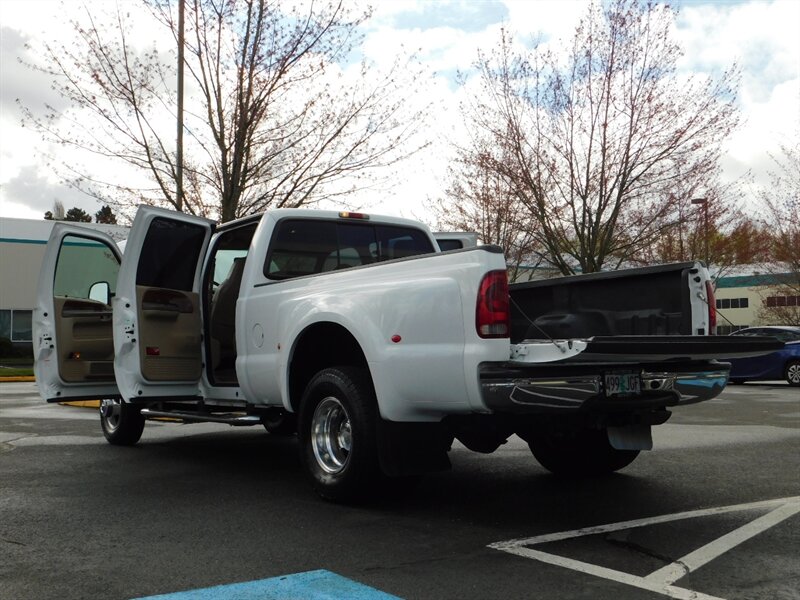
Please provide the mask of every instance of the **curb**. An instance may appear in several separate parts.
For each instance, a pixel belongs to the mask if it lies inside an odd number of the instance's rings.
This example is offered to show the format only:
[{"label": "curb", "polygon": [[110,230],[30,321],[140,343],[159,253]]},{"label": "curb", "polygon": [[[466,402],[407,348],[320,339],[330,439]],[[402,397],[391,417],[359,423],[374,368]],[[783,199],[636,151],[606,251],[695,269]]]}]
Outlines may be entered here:
[{"label": "curb", "polygon": [[[98,409],[100,405],[100,400],[85,400],[81,401],[73,401],[59,402],[58,405],[67,405],[75,407],[90,408]],[[0,383],[13,382],[34,382],[36,377],[30,376],[13,376],[11,377],[0,377]]]},{"label": "curb", "polygon": [[60,405],[66,405],[75,407],[99,409],[100,404],[100,400],[84,400],[82,401],[67,401],[57,403]]}]

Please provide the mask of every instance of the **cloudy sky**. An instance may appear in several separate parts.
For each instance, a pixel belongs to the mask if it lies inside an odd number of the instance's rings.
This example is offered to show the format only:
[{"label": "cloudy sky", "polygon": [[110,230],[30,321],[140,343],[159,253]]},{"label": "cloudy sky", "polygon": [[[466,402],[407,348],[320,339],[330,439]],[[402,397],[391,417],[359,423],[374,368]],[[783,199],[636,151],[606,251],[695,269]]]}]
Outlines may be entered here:
[{"label": "cloudy sky", "polygon": [[[378,65],[389,65],[400,50],[417,49],[428,74],[425,84],[425,100],[431,105],[432,144],[402,167],[392,186],[375,197],[358,201],[367,209],[380,213],[427,218],[426,201],[441,195],[449,150],[447,140],[457,136],[460,128],[458,105],[463,92],[453,78],[457,71],[468,69],[479,48],[489,49],[496,44],[500,27],[505,24],[524,43],[535,38],[550,44],[569,38],[578,18],[585,12],[585,0],[374,0],[374,17],[366,26],[363,53]],[[716,74],[737,61],[743,72],[740,100],[744,124],[728,141],[723,165],[725,179],[732,180],[752,172],[754,190],[765,183],[771,166],[770,153],[776,154],[781,143],[794,142],[800,127],[800,0],[684,0],[676,3],[680,8],[675,31],[686,52],[679,68],[688,73]],[[40,218],[58,199],[68,208],[76,205],[93,214],[99,207],[97,202],[61,184],[51,165],[58,162],[60,149],[46,145],[32,130],[21,127],[17,98],[29,106],[64,103],[51,92],[49,78],[20,65],[19,59],[31,60],[24,43],[60,39],[70,34],[67,17],[113,0],[0,0],[0,217]],[[135,0],[119,0],[139,11]]]}]

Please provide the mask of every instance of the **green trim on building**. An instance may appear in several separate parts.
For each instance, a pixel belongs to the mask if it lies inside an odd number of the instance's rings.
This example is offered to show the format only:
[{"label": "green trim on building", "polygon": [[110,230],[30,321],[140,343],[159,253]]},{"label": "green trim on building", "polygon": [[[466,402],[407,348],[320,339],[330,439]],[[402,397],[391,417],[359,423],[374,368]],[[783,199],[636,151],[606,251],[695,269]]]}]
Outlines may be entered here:
[{"label": "green trim on building", "polygon": [[763,274],[743,276],[734,276],[722,277],[717,280],[716,285],[717,289],[729,288],[755,287],[759,286],[778,285],[790,283],[795,279],[792,274]]},{"label": "green trim on building", "polygon": [[0,243],[7,243],[30,244],[34,244],[45,245],[47,242],[47,240],[22,239],[12,238],[0,238]]}]

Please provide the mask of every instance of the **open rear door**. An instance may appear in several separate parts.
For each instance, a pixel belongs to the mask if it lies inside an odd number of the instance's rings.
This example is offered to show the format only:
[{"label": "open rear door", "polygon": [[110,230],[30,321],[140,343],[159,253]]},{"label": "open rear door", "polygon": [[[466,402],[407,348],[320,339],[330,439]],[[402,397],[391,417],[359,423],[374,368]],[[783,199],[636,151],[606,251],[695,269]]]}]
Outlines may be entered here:
[{"label": "open rear door", "polygon": [[120,272],[117,293],[113,301],[114,325],[115,374],[121,395],[126,400],[158,398],[195,397],[199,395],[199,382],[202,371],[202,321],[200,295],[201,269],[214,224],[206,219],[151,207],[140,207],[129,236]]},{"label": "open rear door", "polygon": [[33,312],[34,368],[38,388],[42,397],[50,403],[72,399],[93,399],[119,396],[119,392],[115,382],[113,365],[112,314],[109,302],[115,293],[121,257],[118,249],[113,240],[105,234],[85,227],[56,223],[47,244],[38,284],[36,306]]}]

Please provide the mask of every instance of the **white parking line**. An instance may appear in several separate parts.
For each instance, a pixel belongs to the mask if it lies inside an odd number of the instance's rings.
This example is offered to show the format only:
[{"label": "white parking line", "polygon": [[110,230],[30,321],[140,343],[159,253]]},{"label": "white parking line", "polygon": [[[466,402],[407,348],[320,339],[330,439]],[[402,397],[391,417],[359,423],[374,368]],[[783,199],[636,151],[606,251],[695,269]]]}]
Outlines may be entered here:
[{"label": "white parking line", "polygon": [[786,519],[800,512],[800,502],[789,502],[753,521],[692,552],[671,564],[647,576],[646,580],[670,584],[706,564],[729,550]]},{"label": "white parking line", "polygon": [[[681,600],[722,600],[715,597],[671,585],[676,581],[747,540],[800,512],[800,496],[692,511],[628,521],[533,537],[509,540],[490,544],[491,548],[633,586]],[[545,543],[693,518],[750,510],[761,508],[773,508],[770,512],[696,550],[671,564],[644,577],[536,550],[528,547]]]}]

